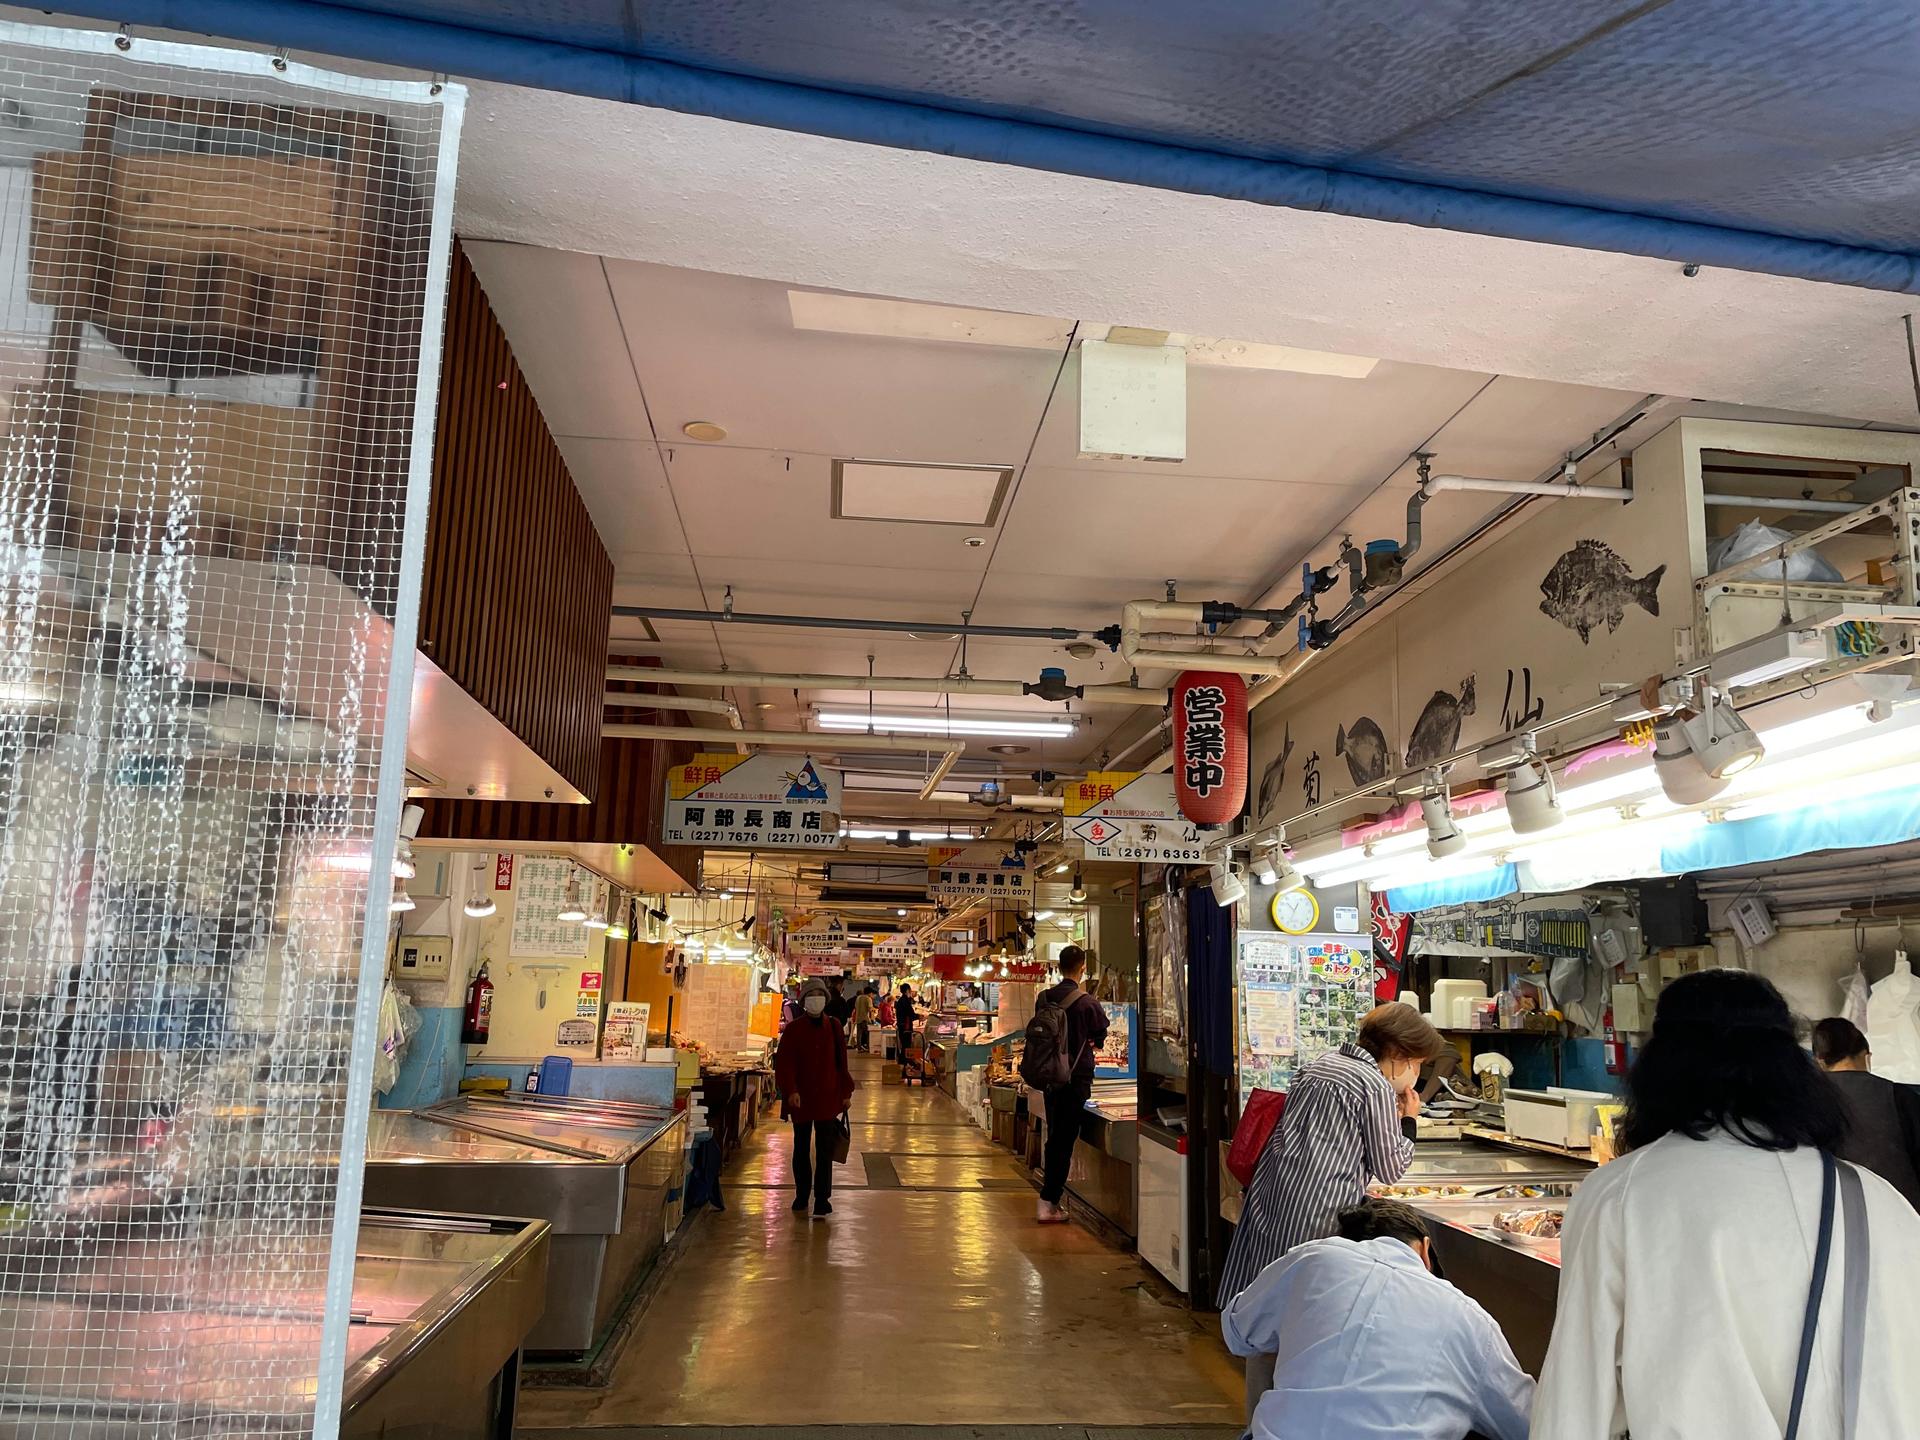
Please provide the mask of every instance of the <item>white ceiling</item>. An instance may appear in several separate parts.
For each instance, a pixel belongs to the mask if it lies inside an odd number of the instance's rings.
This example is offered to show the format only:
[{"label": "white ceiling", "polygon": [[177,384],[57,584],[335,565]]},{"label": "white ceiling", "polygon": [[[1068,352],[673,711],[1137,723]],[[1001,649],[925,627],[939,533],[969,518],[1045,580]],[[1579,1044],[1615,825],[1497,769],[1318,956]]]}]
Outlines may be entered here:
[{"label": "white ceiling", "polygon": [[[786,284],[509,244],[468,241],[470,255],[615,561],[617,602],[718,609],[730,586],[736,610],[958,623],[966,609],[978,624],[1097,628],[1115,623],[1125,600],[1158,596],[1171,579],[1185,598],[1253,603],[1374,500],[1417,447],[1437,448],[1448,470],[1531,479],[1639,400],[1638,393],[1527,381],[1382,359],[1363,379],[1203,364],[1189,369],[1189,457],[1179,465],[1079,459],[1078,363],[1071,320],[1029,328],[1024,343],[1001,345],[796,329]],[[741,670],[864,673],[939,676],[958,666],[958,646],[942,638],[651,621],[670,663]],[[994,528],[833,519],[829,483],[835,457],[1012,466],[1014,482]],[[1127,669],[1110,653],[1075,661],[1054,641],[982,638],[967,645],[968,669],[987,678],[1034,680],[1043,665],[1062,665],[1075,683],[1125,681]],[[1032,752],[1055,763],[1089,762],[1157,720],[1157,713],[1097,707],[1081,737]],[[1480,521],[1498,502],[1482,495],[1432,507],[1429,544],[1440,545]],[[1387,492],[1379,525],[1355,538],[1398,537],[1409,477]],[[737,703],[775,702],[764,723],[797,719],[791,694],[738,689]],[[724,426],[724,442],[690,441],[681,428],[698,420]],[[966,698],[955,707],[1038,710],[1041,702]],[[645,638],[641,621],[615,620],[615,649]],[[817,691],[802,700],[861,702],[858,692]],[[924,695],[881,702],[926,706]]]}]

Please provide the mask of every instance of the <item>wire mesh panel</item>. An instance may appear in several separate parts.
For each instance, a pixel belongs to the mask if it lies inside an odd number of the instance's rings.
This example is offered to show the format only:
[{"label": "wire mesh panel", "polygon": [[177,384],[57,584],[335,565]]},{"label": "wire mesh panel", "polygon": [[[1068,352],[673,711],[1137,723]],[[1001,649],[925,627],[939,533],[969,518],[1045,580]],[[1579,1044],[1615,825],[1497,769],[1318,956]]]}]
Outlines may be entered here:
[{"label": "wire mesh panel", "polygon": [[260,56],[111,36],[0,25],[0,1434],[330,1434],[338,1419],[340,1366],[356,1341],[348,1296],[380,966],[388,931],[459,99],[458,88],[345,80]]}]

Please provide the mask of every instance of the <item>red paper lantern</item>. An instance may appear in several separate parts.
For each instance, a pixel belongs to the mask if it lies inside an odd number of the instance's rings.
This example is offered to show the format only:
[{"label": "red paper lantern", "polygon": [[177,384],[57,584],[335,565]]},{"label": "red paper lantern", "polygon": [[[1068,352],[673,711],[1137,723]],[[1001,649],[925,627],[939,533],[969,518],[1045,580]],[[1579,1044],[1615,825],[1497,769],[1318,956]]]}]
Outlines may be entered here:
[{"label": "red paper lantern", "polygon": [[1243,679],[1236,674],[1204,671],[1183,672],[1172,689],[1174,752],[1173,769],[1180,812],[1195,824],[1212,827],[1230,824],[1240,813],[1247,793],[1249,743],[1246,691]]}]

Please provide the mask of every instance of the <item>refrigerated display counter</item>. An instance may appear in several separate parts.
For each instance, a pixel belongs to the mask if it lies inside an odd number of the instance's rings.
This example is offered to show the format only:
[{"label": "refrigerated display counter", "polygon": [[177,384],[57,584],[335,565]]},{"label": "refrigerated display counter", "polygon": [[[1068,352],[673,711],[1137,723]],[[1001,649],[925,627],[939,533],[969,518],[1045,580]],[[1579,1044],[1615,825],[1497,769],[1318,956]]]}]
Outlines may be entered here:
[{"label": "refrigerated display counter", "polygon": [[[1521,1367],[1537,1377],[1544,1362],[1554,1320],[1560,1271],[1560,1240],[1517,1235],[1496,1227],[1496,1217],[1506,1213],[1544,1208],[1564,1211],[1565,1198],[1507,1199],[1432,1197],[1408,1200],[1429,1222],[1436,1261],[1444,1277],[1478,1302],[1500,1325]],[[1559,1177],[1558,1186],[1570,1191],[1577,1178]],[[1548,1185],[1555,1185],[1555,1177],[1534,1177]]]},{"label": "refrigerated display counter", "polygon": [[687,1122],[684,1114],[636,1104],[535,1095],[467,1095],[416,1111],[377,1111],[371,1120],[365,1186],[368,1203],[431,1209],[457,1208],[538,1217],[552,1226],[547,1305],[525,1347],[532,1352],[584,1352],[602,1335],[679,1222],[682,1204]]},{"label": "refrigerated display counter", "polygon": [[[50,1252],[26,1247],[6,1260],[11,1282],[0,1296],[0,1326],[17,1338],[0,1373],[0,1438],[22,1440],[57,1430],[98,1440],[143,1440],[156,1434],[304,1432],[312,1423],[313,1358],[319,1351],[323,1295],[290,1293],[267,1314],[256,1304],[225,1301],[204,1294],[208,1249],[257,1243],[245,1222],[234,1222],[231,1233],[178,1242],[116,1236],[110,1226],[88,1236],[85,1247],[61,1247],[58,1263],[27,1285],[28,1269]],[[545,1222],[369,1209],[359,1223],[340,1429],[346,1440],[406,1434],[425,1440],[498,1440],[513,1433],[522,1343],[545,1305],[549,1231]],[[235,1351],[245,1355],[244,1375],[236,1380]],[[102,1307],[113,1310],[113,1326],[99,1325]]]}]

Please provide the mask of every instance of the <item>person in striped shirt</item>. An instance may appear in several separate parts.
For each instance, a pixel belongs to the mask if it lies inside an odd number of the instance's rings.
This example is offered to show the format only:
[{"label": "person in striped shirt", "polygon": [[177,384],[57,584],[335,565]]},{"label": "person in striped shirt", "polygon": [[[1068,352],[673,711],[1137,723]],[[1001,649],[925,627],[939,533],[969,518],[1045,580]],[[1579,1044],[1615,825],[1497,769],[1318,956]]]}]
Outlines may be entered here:
[{"label": "person in striped shirt", "polygon": [[[1376,1007],[1362,1019],[1355,1042],[1328,1051],[1302,1068],[1288,1094],[1286,1106],[1258,1161],[1222,1275],[1216,1304],[1224,1311],[1264,1268],[1299,1245],[1336,1234],[1340,1212],[1362,1200],[1370,1183],[1394,1183],[1405,1173],[1413,1157],[1413,1134],[1420,1103],[1413,1090],[1422,1065],[1446,1049],[1446,1040],[1410,1005],[1391,1003]],[[1272,1381],[1274,1356],[1253,1353],[1246,1360],[1248,1420]]]}]

